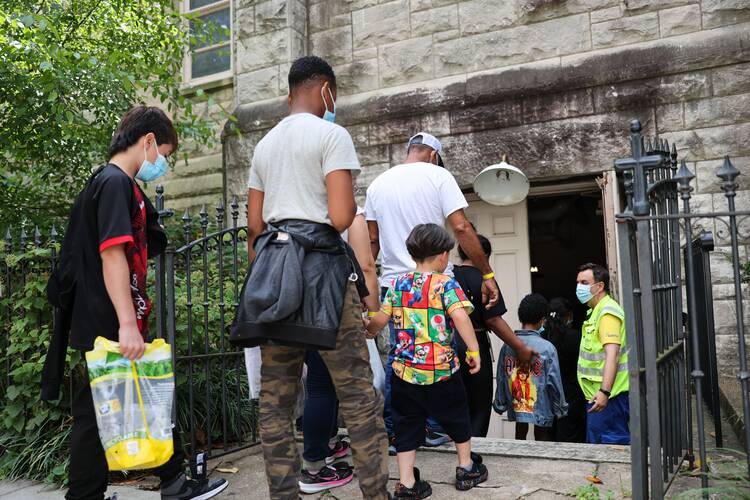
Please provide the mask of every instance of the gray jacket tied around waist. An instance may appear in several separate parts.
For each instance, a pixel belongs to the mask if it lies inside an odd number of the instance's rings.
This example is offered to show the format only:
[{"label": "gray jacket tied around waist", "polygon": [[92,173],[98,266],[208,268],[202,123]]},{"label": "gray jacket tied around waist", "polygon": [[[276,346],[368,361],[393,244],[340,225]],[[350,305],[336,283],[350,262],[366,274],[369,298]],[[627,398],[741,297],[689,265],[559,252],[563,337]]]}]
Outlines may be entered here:
[{"label": "gray jacket tied around waist", "polygon": [[355,276],[360,298],[367,295],[364,278],[351,248],[330,225],[298,220],[287,220],[272,225],[255,240],[256,257],[251,266],[240,296],[239,306],[229,340],[235,346],[250,347],[265,344],[298,346],[311,349],[334,349],[346,292],[350,282]]}]

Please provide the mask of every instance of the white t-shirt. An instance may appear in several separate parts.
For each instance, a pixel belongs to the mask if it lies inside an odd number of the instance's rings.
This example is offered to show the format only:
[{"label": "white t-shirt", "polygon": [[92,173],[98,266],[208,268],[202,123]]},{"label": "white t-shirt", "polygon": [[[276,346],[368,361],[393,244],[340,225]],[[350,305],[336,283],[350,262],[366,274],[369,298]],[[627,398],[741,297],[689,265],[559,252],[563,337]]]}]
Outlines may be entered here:
[{"label": "white t-shirt", "polygon": [[424,223],[433,223],[443,226],[447,217],[453,213],[468,206],[465,198],[452,174],[445,169],[429,163],[418,162],[395,166],[378,176],[368,188],[365,209],[366,219],[378,223],[382,271],[380,281],[381,286],[388,287],[398,275],[414,270],[415,264],[407,250],[405,242],[411,231],[416,225]]},{"label": "white t-shirt", "polygon": [[276,222],[287,219],[297,219],[330,224],[325,177],[331,172],[337,170],[351,170],[354,175],[361,169],[351,137],[344,128],[308,113],[295,113],[283,119],[261,139],[255,148],[249,174],[248,187],[265,193],[262,218],[266,222]]}]

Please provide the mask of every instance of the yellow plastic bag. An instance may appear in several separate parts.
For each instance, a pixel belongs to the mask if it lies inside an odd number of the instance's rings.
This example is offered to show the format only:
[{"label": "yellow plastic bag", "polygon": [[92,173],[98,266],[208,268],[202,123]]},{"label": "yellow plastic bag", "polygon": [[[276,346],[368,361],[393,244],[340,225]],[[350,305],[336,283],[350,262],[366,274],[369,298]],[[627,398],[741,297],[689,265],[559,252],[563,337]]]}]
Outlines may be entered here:
[{"label": "yellow plastic bag", "polygon": [[125,470],[154,468],[167,462],[173,453],[172,424],[172,408],[174,388],[174,377],[170,347],[162,338],[146,344],[145,354],[135,362],[119,354],[119,343],[97,336],[93,350],[85,353],[99,433],[110,470]]}]

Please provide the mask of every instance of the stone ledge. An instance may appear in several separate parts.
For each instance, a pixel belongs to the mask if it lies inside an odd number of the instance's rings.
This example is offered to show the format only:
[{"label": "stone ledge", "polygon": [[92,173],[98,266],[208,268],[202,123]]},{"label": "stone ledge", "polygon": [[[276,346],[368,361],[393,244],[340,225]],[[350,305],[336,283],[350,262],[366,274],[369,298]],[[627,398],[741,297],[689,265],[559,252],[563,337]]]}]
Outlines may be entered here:
[{"label": "stone ledge", "polygon": [[[368,122],[375,116],[382,120],[433,112],[538,95],[550,92],[562,92],[595,86],[681,73],[750,61],[750,22],[670,38],[605,49],[477,73],[469,76],[462,75],[342,97],[339,103],[339,123],[345,126]],[[287,111],[286,97],[238,106],[235,111],[242,132],[272,127]],[[225,127],[223,135],[233,134],[229,127]]]},{"label": "stone ledge", "polygon": [[[472,438],[472,451],[489,456],[503,456],[545,459],[570,460],[601,463],[618,463],[631,464],[630,446],[612,445],[594,445],[590,444],[528,441],[494,438]],[[455,446],[451,443],[428,450],[455,454]]]},{"label": "stone ledge", "polygon": [[745,429],[741,386],[738,378],[719,376],[719,392],[720,396],[721,410],[724,415],[743,446],[746,446],[745,441]]}]

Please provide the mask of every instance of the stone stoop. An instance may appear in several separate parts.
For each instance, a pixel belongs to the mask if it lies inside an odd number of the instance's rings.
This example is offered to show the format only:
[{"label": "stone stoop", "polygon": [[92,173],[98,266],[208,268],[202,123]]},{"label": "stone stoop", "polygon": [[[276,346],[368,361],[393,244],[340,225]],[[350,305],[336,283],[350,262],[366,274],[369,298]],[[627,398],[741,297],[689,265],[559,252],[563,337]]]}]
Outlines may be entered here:
[{"label": "stone stoop", "polygon": [[[614,445],[596,445],[580,443],[547,442],[492,438],[476,438],[472,439],[472,450],[484,456],[513,457],[560,460],[567,460],[602,463],[612,463],[631,464],[630,446]],[[455,453],[455,447],[450,443],[442,446],[428,449],[436,452]]]}]

